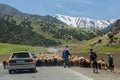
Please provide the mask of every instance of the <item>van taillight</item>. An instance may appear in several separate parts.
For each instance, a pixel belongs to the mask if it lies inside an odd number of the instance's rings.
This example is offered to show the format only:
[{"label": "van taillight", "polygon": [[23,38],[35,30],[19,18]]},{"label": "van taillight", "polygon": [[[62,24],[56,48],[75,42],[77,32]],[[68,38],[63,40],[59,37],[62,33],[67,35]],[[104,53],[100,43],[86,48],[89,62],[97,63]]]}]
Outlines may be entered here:
[{"label": "van taillight", "polygon": [[29,59],[28,62],[34,62],[34,60],[33,59]]},{"label": "van taillight", "polygon": [[11,64],[13,62],[10,60],[9,59],[8,64]]}]

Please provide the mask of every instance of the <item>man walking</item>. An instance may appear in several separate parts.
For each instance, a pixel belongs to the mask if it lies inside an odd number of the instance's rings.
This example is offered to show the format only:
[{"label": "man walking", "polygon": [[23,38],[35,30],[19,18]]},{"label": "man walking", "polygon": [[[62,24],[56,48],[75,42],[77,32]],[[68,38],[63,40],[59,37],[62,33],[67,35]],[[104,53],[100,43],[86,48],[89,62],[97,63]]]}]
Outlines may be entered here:
[{"label": "man walking", "polygon": [[109,68],[111,72],[114,70],[113,60],[113,56],[109,53],[106,54],[108,54],[108,58]]},{"label": "man walking", "polygon": [[65,46],[65,48],[62,53],[62,57],[64,61],[63,65],[64,67],[65,69],[67,65],[69,68],[70,66],[69,59],[69,55],[71,55],[68,49],[68,46]]},{"label": "man walking", "polygon": [[98,69],[97,60],[97,55],[94,51],[93,53],[93,49],[90,49],[89,56],[91,64],[91,66],[93,69],[93,73],[98,73]]}]

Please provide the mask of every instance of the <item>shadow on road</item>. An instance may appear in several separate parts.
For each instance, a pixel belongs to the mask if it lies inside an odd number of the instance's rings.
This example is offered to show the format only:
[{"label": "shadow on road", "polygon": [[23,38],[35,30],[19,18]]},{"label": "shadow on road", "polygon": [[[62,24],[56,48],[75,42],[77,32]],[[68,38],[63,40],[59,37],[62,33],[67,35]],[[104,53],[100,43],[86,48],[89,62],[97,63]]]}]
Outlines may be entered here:
[{"label": "shadow on road", "polygon": [[34,73],[38,73],[38,70],[37,70],[34,72],[33,72],[29,70],[16,70],[11,73],[13,74],[26,74],[30,73],[28,74]]}]

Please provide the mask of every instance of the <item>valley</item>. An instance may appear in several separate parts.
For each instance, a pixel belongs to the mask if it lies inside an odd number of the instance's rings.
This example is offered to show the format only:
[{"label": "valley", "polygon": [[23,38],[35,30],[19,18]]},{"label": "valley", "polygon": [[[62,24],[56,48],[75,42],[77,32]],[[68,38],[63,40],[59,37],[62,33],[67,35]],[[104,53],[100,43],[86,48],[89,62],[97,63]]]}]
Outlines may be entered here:
[{"label": "valley", "polygon": [[36,54],[46,52],[46,49],[51,48],[59,48],[60,50],[59,54],[63,50],[65,45],[68,45],[70,49],[71,54],[73,55],[82,56],[86,58],[88,58],[88,53],[90,48],[93,48],[94,50],[98,55],[98,59],[103,58],[106,62],[107,60],[107,54],[105,54],[109,52],[112,53],[114,58],[115,72],[120,72],[120,62],[119,64],[120,58],[119,59],[120,53],[120,21],[119,19],[115,19],[106,21],[102,20],[104,21],[95,20],[87,18],[78,18],[80,17],[75,18],[67,16],[59,15],[53,16],[49,15],[43,16],[33,14],[29,14],[21,12],[18,10],[10,6],[2,4],[0,4],[0,52],[0,61],[2,62],[3,59],[8,59],[9,55],[13,52],[19,51],[23,51],[27,50],[32,52]]}]

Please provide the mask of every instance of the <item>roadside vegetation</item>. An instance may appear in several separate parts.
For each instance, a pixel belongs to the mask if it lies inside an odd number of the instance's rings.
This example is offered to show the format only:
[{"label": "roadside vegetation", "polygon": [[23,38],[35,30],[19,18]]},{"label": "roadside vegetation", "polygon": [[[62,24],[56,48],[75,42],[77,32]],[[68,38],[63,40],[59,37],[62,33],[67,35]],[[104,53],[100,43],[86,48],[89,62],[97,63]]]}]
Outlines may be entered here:
[{"label": "roadside vegetation", "polygon": [[32,46],[22,45],[18,45],[5,43],[0,43],[0,55],[8,55],[12,53],[12,52],[23,51],[27,50],[32,52],[35,53],[40,53],[44,51],[45,49],[46,48],[36,46]]}]

